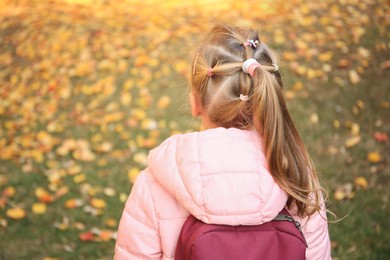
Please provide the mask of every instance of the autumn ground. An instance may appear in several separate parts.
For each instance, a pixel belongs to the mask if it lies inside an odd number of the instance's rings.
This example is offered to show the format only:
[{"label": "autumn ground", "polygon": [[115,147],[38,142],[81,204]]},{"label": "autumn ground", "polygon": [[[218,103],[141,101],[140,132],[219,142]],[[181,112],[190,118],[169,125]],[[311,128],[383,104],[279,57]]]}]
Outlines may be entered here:
[{"label": "autumn ground", "polygon": [[389,3],[385,0],[268,1],[158,1],[61,1],[12,1],[0,0],[0,259],[112,259],[115,233],[124,203],[136,174],[145,166],[148,150],[172,134],[199,129],[199,123],[188,115],[186,100],[186,79],[193,48],[214,23],[227,23],[260,29],[262,38],[276,50],[280,57],[280,67],[285,83],[285,92],[291,110],[330,196],[329,208],[343,221],[330,225],[333,259],[390,259],[389,197],[390,179],[389,161],[390,105],[389,76]]}]

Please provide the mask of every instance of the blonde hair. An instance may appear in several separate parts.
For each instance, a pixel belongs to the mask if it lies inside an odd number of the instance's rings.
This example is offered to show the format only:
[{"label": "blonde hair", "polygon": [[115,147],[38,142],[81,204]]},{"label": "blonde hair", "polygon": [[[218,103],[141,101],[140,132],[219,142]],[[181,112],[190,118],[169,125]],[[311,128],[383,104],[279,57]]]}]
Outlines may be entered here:
[{"label": "blonde hair", "polygon": [[[282,90],[282,81],[276,65],[277,61],[271,50],[260,40],[256,31],[251,29],[243,29],[231,27],[224,25],[219,25],[214,27],[199,47],[193,62],[191,82],[191,90],[199,96],[204,110],[208,115],[211,122],[220,127],[246,129],[254,126],[262,137],[265,152],[270,172],[274,179],[288,195],[287,207],[291,208],[296,205],[298,215],[302,217],[311,215],[321,209],[321,188],[314,167],[301,138],[288,112]],[[255,70],[253,77],[243,71],[242,66],[243,62],[251,57],[262,65]],[[243,44],[252,39],[256,44]],[[240,95],[244,95],[247,99],[240,99]]]}]

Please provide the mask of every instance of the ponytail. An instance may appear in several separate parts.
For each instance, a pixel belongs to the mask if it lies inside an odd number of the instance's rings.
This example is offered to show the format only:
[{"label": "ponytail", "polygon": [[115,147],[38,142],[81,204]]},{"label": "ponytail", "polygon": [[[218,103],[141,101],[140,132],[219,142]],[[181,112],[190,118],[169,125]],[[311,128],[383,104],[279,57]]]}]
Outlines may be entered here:
[{"label": "ponytail", "polygon": [[256,128],[262,137],[266,156],[270,172],[276,182],[290,195],[286,206],[296,205],[300,216],[310,215],[320,210],[319,195],[320,188],[316,174],[312,163],[301,138],[295,126],[287,109],[281,86],[273,75],[269,72],[263,69],[258,69],[255,79],[254,85],[253,104],[253,121]]}]

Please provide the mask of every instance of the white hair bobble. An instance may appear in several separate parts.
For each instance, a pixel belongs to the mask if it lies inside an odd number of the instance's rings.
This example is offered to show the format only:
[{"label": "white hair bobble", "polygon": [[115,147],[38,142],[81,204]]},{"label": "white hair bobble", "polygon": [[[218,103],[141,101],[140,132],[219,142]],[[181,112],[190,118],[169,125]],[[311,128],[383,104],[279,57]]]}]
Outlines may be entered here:
[{"label": "white hair bobble", "polygon": [[252,58],[245,60],[242,65],[242,70],[246,73],[253,77],[254,76],[254,72],[256,68],[260,68],[261,66],[261,64],[257,62],[257,60],[256,60]]},{"label": "white hair bobble", "polygon": [[239,94],[241,95],[239,97],[241,101],[248,101],[249,97],[248,95]]},{"label": "white hair bobble", "polygon": [[272,65],[274,68],[274,70],[275,72],[279,70],[279,68],[277,64],[273,63]]}]

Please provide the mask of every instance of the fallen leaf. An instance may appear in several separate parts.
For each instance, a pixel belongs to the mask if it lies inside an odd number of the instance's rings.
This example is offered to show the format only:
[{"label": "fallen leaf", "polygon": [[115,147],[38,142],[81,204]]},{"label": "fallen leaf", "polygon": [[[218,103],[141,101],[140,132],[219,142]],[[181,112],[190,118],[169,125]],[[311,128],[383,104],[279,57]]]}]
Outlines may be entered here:
[{"label": "fallen leaf", "polygon": [[97,209],[102,209],[106,207],[106,202],[102,199],[96,198],[91,199],[91,203],[90,201],[91,206]]},{"label": "fallen leaf", "polygon": [[171,100],[169,96],[163,96],[158,100],[157,107],[160,109],[165,109],[170,105],[171,101]]},{"label": "fallen leaf", "polygon": [[318,114],[314,113],[310,115],[310,122],[313,124],[317,124],[319,122],[319,118]]},{"label": "fallen leaf", "polygon": [[109,227],[113,228],[117,226],[117,222],[116,219],[110,218],[109,218],[105,220],[105,225]]},{"label": "fallen leaf", "polygon": [[349,73],[349,78],[352,84],[354,84],[354,85],[360,82],[361,79],[358,73],[354,70],[350,70]]},{"label": "fallen leaf", "polygon": [[24,218],[26,215],[26,213],[24,209],[17,207],[13,208],[11,208],[6,211],[6,215],[11,218],[15,220],[19,220]]},{"label": "fallen leaf", "polygon": [[351,134],[354,135],[359,135],[360,133],[360,125],[356,123],[353,123],[351,126]]},{"label": "fallen leaf", "polygon": [[353,187],[351,183],[347,183],[342,185],[337,186],[336,190],[334,194],[334,198],[337,200],[351,199],[355,197],[355,193],[353,191]]},{"label": "fallen leaf", "polygon": [[377,152],[370,152],[369,154],[368,152],[367,159],[368,161],[372,163],[376,163],[380,162],[382,158],[381,159],[381,155]]},{"label": "fallen leaf", "polygon": [[355,182],[354,180],[356,186],[360,188],[366,189],[368,187],[368,183],[366,179],[363,177],[359,177],[355,178]]},{"label": "fallen leaf", "polygon": [[90,231],[82,233],[79,234],[79,238],[80,240],[85,242],[89,241],[93,241],[94,239],[94,234]]},{"label": "fallen leaf", "polygon": [[345,145],[346,148],[350,148],[357,145],[361,140],[361,136],[359,135],[355,135],[357,136],[354,136],[346,140]]},{"label": "fallen leaf", "polygon": [[113,232],[109,230],[101,230],[98,236],[99,240],[104,241],[111,241],[109,240],[113,239]]},{"label": "fallen leaf", "polygon": [[115,189],[109,187],[105,187],[103,191],[105,195],[110,197],[115,196],[116,192]]},{"label": "fallen leaf", "polygon": [[85,181],[86,179],[86,175],[84,174],[80,174],[73,177],[73,179],[74,183],[78,184]]},{"label": "fallen leaf", "polygon": [[8,223],[6,219],[0,218],[0,226],[4,228],[6,228],[8,225]]},{"label": "fallen leaf", "polygon": [[71,209],[82,206],[83,204],[82,200],[76,199],[68,199],[65,203],[65,208]]},{"label": "fallen leaf", "polygon": [[374,133],[374,138],[376,141],[381,143],[384,142],[388,141],[388,137],[387,133],[377,132]]},{"label": "fallen leaf", "polygon": [[135,167],[133,168],[131,168],[128,173],[128,176],[130,183],[134,183],[137,177],[140,172],[140,169]]},{"label": "fallen leaf", "polygon": [[35,214],[42,214],[46,213],[47,209],[47,208],[46,204],[42,203],[34,203],[32,206],[32,212]]},{"label": "fallen leaf", "polygon": [[39,187],[35,189],[35,194],[37,198],[38,198],[40,202],[47,203],[51,203],[53,200],[54,199],[52,195],[47,192],[46,190],[41,187]]},{"label": "fallen leaf", "polygon": [[7,187],[2,191],[2,195],[7,198],[10,198],[14,196],[16,192],[16,190],[13,186],[9,186]]},{"label": "fallen leaf", "polygon": [[119,201],[123,203],[126,202],[126,201],[128,197],[128,195],[124,193],[120,193],[119,197]]}]

